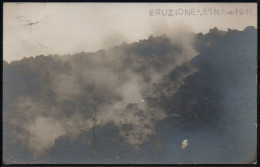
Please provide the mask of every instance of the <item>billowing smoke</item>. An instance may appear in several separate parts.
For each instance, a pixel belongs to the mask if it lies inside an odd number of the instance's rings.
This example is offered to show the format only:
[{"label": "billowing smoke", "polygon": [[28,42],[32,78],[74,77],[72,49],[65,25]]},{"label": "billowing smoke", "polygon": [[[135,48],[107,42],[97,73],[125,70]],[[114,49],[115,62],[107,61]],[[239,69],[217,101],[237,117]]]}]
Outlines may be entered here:
[{"label": "billowing smoke", "polygon": [[[185,61],[188,53],[190,58],[195,56],[195,50],[191,47],[192,43],[178,37],[170,40],[167,36],[159,37],[150,36],[148,40],[144,40],[131,45],[125,44],[119,47],[110,48],[109,50],[101,50],[93,54],[80,53],[76,55],[70,56],[54,57],[67,65],[67,69],[60,71],[54,71],[48,70],[50,82],[48,87],[53,94],[53,102],[49,105],[44,98],[37,98],[29,96],[24,96],[19,99],[16,105],[16,110],[19,114],[19,119],[16,118],[13,125],[19,126],[22,130],[19,135],[24,134],[23,140],[33,154],[37,156],[42,154],[53,147],[57,138],[61,136],[68,136],[73,139],[77,138],[82,132],[92,131],[94,139],[96,126],[104,127],[111,122],[119,129],[120,136],[130,145],[137,149],[139,145],[147,141],[149,136],[156,133],[154,127],[156,122],[160,121],[168,117],[160,106],[156,107],[149,104],[147,100],[148,96],[157,96],[154,90],[154,85],[162,83],[165,76],[178,65]],[[183,85],[183,79],[192,73],[188,73],[183,75],[171,84]],[[173,95],[177,91],[178,85],[171,91]],[[194,50],[187,53],[186,47],[190,47],[189,50]],[[131,127],[125,131],[125,126]]]},{"label": "billowing smoke", "polygon": [[[244,49],[248,52],[247,46],[253,43],[251,37],[255,30],[249,28],[242,32],[232,30],[226,32],[213,29],[207,34],[192,34],[186,29],[163,28],[164,33],[160,34],[155,26],[153,35],[148,38],[131,44],[124,43],[106,50],[100,50],[94,53],[82,53],[61,56],[55,55],[26,58],[9,64],[4,61],[4,121],[4,145],[7,150],[4,155],[9,161],[28,162],[73,162],[94,163],[101,160],[108,163],[120,162],[125,163],[133,161],[142,163],[153,162],[188,163],[200,162],[204,163],[217,161],[226,162],[221,155],[215,159],[217,155],[228,153],[239,143],[244,143],[244,149],[249,150],[253,144],[246,148],[246,141],[229,128],[223,127],[229,125],[231,112],[227,109],[241,111],[233,107],[239,98],[230,99],[235,95],[243,99],[243,103],[246,103],[246,99],[253,99],[252,87],[245,91],[247,97],[242,97],[239,91],[232,91],[251,84],[253,79],[251,75],[247,82],[240,80],[236,72],[241,68],[235,66],[232,60],[238,61],[244,69],[240,74],[246,78],[250,72],[254,71],[255,66],[245,67],[239,57],[240,52],[233,49],[226,49],[223,40],[233,44],[238,47],[232,39],[238,39],[242,41],[244,35],[249,36],[244,42]],[[247,122],[252,121],[255,108],[254,103],[247,121],[242,123],[246,132]],[[21,159],[17,158],[18,152],[12,145],[24,151],[25,155]],[[244,52],[252,66],[254,53],[251,54]],[[233,145],[225,136],[237,136]],[[183,149],[181,145],[182,141],[187,139],[190,143]],[[239,126],[239,117],[233,120],[233,127]],[[213,155],[204,153],[211,150],[217,150]],[[202,158],[197,158],[195,150],[201,153]],[[232,84],[227,83],[231,75],[234,80]],[[220,141],[225,141],[230,145],[220,144]],[[207,147],[202,147],[202,140],[206,143]],[[227,56],[223,63],[222,53]],[[233,155],[227,160],[235,161]],[[209,141],[204,137],[210,133]],[[250,129],[250,133],[254,135],[254,130]],[[170,155],[174,155],[175,159],[171,159]],[[236,156],[241,156],[238,150]],[[8,156],[12,153],[14,158]],[[77,161],[77,156],[82,158]],[[7,134],[8,129],[12,130]],[[9,137],[14,139],[9,141]],[[85,160],[85,156],[90,158]]]}]

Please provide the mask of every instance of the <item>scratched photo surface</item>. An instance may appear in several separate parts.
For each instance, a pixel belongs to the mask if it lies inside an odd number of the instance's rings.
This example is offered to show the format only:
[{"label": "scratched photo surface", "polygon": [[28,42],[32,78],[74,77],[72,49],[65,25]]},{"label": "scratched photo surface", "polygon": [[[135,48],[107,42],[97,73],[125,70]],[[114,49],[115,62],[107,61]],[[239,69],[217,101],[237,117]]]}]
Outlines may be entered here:
[{"label": "scratched photo surface", "polygon": [[256,135],[257,129],[256,73],[257,65],[257,3],[81,3],[4,3],[3,20],[3,158],[4,164],[180,164],[251,164],[256,162],[257,139]]}]

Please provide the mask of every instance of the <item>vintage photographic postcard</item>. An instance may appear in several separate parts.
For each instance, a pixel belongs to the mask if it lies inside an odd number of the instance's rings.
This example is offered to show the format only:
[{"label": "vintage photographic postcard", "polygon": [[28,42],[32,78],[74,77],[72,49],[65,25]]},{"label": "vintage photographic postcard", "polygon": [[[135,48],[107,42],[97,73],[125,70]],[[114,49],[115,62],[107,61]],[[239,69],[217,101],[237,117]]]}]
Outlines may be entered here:
[{"label": "vintage photographic postcard", "polygon": [[3,164],[251,164],[256,163],[257,151],[257,45],[257,3],[3,3],[3,10]]}]

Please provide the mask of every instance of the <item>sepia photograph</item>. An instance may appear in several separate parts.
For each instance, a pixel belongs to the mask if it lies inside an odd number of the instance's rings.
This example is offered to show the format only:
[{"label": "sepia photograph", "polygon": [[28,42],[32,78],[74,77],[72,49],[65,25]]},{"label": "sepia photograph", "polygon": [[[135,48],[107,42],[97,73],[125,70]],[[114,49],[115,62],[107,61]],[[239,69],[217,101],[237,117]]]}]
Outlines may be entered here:
[{"label": "sepia photograph", "polygon": [[3,7],[3,90],[2,122],[3,146],[2,159],[4,165],[29,164],[134,164],[253,164],[257,163],[257,3],[95,3],[91,2],[77,3],[62,3],[4,2]]}]

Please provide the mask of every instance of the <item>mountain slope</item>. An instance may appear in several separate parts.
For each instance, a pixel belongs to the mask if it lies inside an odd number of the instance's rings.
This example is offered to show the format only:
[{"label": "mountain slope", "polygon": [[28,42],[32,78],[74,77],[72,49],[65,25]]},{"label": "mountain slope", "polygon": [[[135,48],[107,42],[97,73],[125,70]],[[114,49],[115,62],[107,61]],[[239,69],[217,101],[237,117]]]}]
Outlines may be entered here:
[{"label": "mountain slope", "polygon": [[[105,50],[101,50],[94,53],[78,53],[73,55],[57,56],[59,55],[38,56],[8,63],[4,61],[3,66],[3,76],[4,158],[6,162],[29,163],[130,163],[134,162],[139,163],[246,163],[254,161],[256,146],[256,53],[256,28],[248,27],[243,31],[232,30],[220,31],[216,28],[212,29],[206,34],[197,34],[193,36],[194,40],[187,43],[182,42],[177,38],[170,38],[166,36],[155,37],[151,36],[147,39],[131,44],[124,44]],[[181,142],[186,138],[190,141],[186,149],[181,149]],[[198,53],[195,55],[189,55],[187,60],[187,53]],[[188,52],[186,48],[195,48]]]}]

